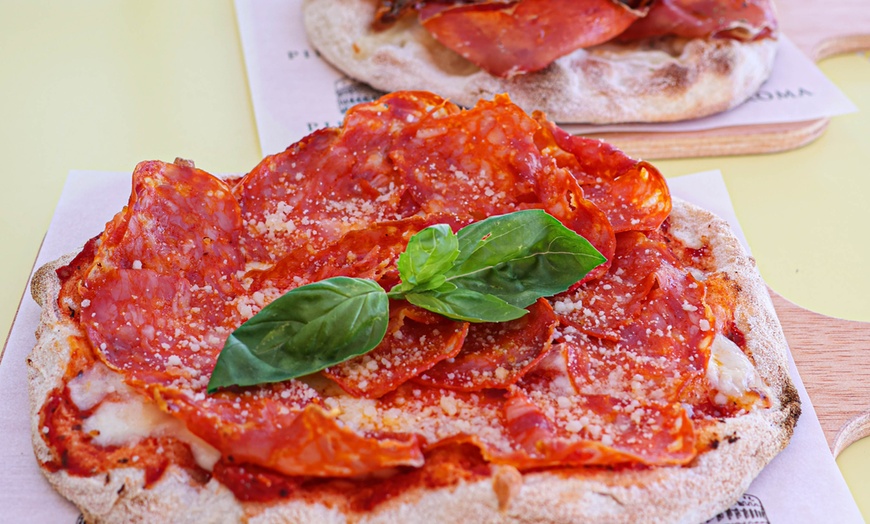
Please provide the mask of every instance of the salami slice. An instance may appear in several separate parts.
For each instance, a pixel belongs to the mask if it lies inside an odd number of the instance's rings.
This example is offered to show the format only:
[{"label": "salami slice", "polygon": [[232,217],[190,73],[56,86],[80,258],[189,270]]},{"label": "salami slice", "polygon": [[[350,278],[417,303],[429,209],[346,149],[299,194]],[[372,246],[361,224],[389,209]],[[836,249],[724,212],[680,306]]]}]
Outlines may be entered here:
[{"label": "salami slice", "polygon": [[240,225],[239,209],[229,189],[219,180],[190,166],[148,162],[139,165],[133,175],[133,190],[128,206],[108,224],[86,275],[79,285],[82,311],[81,322],[93,345],[110,366],[128,371],[132,380],[146,383],[183,379],[199,383],[206,380],[225,338],[241,320],[232,298],[242,290],[236,275],[245,265],[236,239]]},{"label": "salami slice", "polygon": [[632,396],[632,383],[616,377],[604,378],[598,394],[571,388],[568,378],[573,376],[573,357],[582,350],[569,341],[556,349],[523,379],[504,406],[505,425],[522,451],[520,460],[551,464],[590,465],[610,465],[636,463],[651,465],[686,464],[696,455],[694,429],[686,411],[678,402],[657,400]]},{"label": "salami slice", "polygon": [[563,168],[551,167],[538,175],[536,190],[542,203],[537,205],[558,219],[566,226],[586,238],[608,261],[598,266],[585,276],[583,281],[589,281],[599,277],[606,272],[612,260],[616,245],[615,232],[606,214],[592,202],[584,197],[583,191],[572,174]]},{"label": "salami slice", "polygon": [[584,195],[606,214],[614,231],[642,230],[649,231],[658,228],[671,212],[671,202],[668,188],[664,178],[655,167],[650,164],[632,159],[616,148],[599,140],[572,135],[537,116],[543,127],[538,136],[539,145],[556,159],[559,165],[569,170],[583,188]]},{"label": "salami slice", "polygon": [[220,180],[185,163],[171,164],[155,161],[137,164],[132,176],[133,187],[128,205],[107,224],[87,280],[98,280],[100,272],[115,269],[150,269],[163,274],[177,274],[195,286],[213,286],[226,295],[236,291],[232,281],[223,277],[244,268],[244,259],[239,250],[238,231],[240,224],[239,208],[228,186]]},{"label": "salami slice", "polygon": [[692,276],[664,263],[655,272],[656,283],[644,299],[644,303],[632,320],[618,328],[619,337],[617,341],[594,338],[579,332],[566,331],[566,342],[569,347],[571,378],[578,392],[584,395],[614,395],[615,391],[610,387],[614,379],[631,385],[623,391],[625,396],[674,401],[678,398],[681,385],[705,372],[714,331],[714,321],[708,307],[703,303],[704,289]]},{"label": "salami slice", "polygon": [[627,8],[622,2],[610,0],[519,0],[510,2],[495,1],[452,5],[435,2],[425,4],[419,12],[421,24],[441,43],[493,75],[504,77],[540,70],[557,58],[577,49],[608,41],[625,30],[641,14]]},{"label": "salami slice", "polygon": [[416,208],[406,199],[404,179],[394,168],[389,154],[400,131],[411,123],[433,112],[458,111],[456,107],[429,93],[407,93],[401,96],[387,96],[374,103],[357,105],[347,113],[343,128],[319,130],[281,153],[266,158],[240,182],[236,189],[245,222],[243,241],[249,260],[276,261],[299,247],[322,248],[334,242],[350,231],[363,228],[372,223],[398,219],[416,213]]},{"label": "salami slice", "polygon": [[619,340],[621,327],[634,319],[645,305],[645,300],[656,283],[656,273],[663,263],[675,263],[664,244],[651,240],[641,232],[627,232],[617,235],[617,247],[608,272],[600,278],[586,283],[553,299],[555,310],[562,320],[589,335],[612,340]]},{"label": "salami slice", "polygon": [[[290,476],[345,477],[361,475],[397,466],[420,466],[424,460],[416,435],[361,434],[341,424],[336,417],[318,403],[305,401],[310,399],[305,386],[293,381],[291,386],[278,387],[273,395],[233,395],[228,398],[195,403],[191,403],[183,396],[167,399],[169,409],[184,417],[192,431],[217,447],[229,462],[256,464]],[[291,402],[296,409],[287,408]]]},{"label": "salami slice", "polygon": [[317,251],[308,246],[303,246],[286,255],[268,270],[254,271],[247,275],[252,279],[250,291],[272,290],[271,294],[280,294],[299,286],[337,276],[349,276],[379,281],[388,274],[384,287],[388,289],[399,280],[394,267],[398,256],[405,248],[410,237],[428,225],[428,221],[420,216],[396,221],[380,222],[369,227],[349,232],[336,242]]},{"label": "salami slice", "polygon": [[326,369],[324,374],[334,380],[347,392],[358,397],[377,398],[395,389],[403,383],[434,366],[439,362],[455,356],[463,346],[468,330],[468,323],[453,321],[400,301],[392,306],[387,334],[383,341],[371,352]]},{"label": "salami slice", "polygon": [[754,40],[768,36],[776,31],[777,25],[773,2],[769,0],[656,0],[647,15],[630,26],[619,38],[627,40],[647,38],[665,35],[673,35],[690,38],[730,38],[746,41]]},{"label": "salami slice", "polygon": [[443,360],[427,371],[420,373],[416,381],[425,385],[463,391],[476,391],[486,388],[506,388],[517,381],[549,351],[552,336],[558,321],[548,301],[541,299],[528,308],[530,313],[512,322],[474,324],[470,326],[461,352],[451,358]]},{"label": "salami slice", "polygon": [[426,227],[436,224],[446,224],[456,231],[467,222],[452,215],[430,215],[426,216],[413,216],[399,220],[374,223],[365,228],[348,232],[342,238],[320,250],[315,250],[310,246],[303,246],[286,255],[273,266],[266,270],[253,270],[246,275],[252,279],[249,292],[266,291],[271,298],[299,286],[337,276],[347,276],[375,280],[388,290],[400,282],[396,264],[398,257],[405,249],[410,237]]},{"label": "salami slice", "polygon": [[543,163],[542,156],[531,137],[538,125],[505,97],[498,97],[493,101],[483,101],[474,108],[462,112],[446,111],[442,114],[431,114],[404,130],[401,145],[390,153],[397,168],[406,176],[410,193],[424,213],[447,213],[470,216],[477,220],[490,216],[517,210],[521,203],[535,200],[534,185],[535,176]]}]

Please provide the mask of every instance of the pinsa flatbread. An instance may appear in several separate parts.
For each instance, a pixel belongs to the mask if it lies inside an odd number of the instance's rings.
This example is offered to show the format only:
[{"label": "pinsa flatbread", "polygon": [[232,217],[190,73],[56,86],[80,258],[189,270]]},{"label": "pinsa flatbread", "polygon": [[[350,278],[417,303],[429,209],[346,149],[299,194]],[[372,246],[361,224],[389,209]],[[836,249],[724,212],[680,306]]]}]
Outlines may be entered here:
[{"label": "pinsa flatbread", "polygon": [[[166,521],[179,522],[700,522],[731,506],[765,465],[787,445],[800,411],[798,396],[787,374],[785,341],[762,279],[724,222],[704,210],[670,197],[662,176],[648,163],[635,161],[599,142],[568,135],[538,115],[532,119],[503,96],[465,111],[433,94],[402,92],[351,109],[343,128],[321,130],[262,162],[243,178],[218,179],[186,163],[142,162],[134,172],[130,203],[83,249],[37,271],[31,293],[43,309],[36,345],[28,360],[35,457],[49,482],[92,522]],[[435,223],[460,231],[488,216],[509,216],[522,211],[544,212],[588,240],[607,259],[566,291],[532,301],[527,314],[511,321],[475,323],[435,315],[403,300],[391,300],[387,334],[373,350],[302,377],[257,385],[208,388],[225,342],[286,293],[337,277],[361,277],[389,289],[397,287],[396,259],[412,238]]]},{"label": "pinsa flatbread", "polygon": [[[427,89],[466,107],[501,93],[508,93],[514,102],[528,111],[541,110],[558,123],[589,123],[660,122],[698,118],[735,107],[752,95],[769,76],[776,53],[777,35],[772,5],[765,1],[743,3],[765,14],[753,26],[737,29],[738,21],[729,26],[732,34],[751,34],[744,39],[704,35],[693,29],[681,35],[642,36],[661,31],[657,28],[646,30],[630,40],[616,39],[572,51],[555,59],[546,68],[523,74],[492,74],[441,43],[414,16],[408,15],[383,28],[373,25],[379,2],[375,0],[303,0],[303,15],[310,42],[327,61],[349,76],[384,91]],[[693,5],[701,2],[661,2],[670,5],[688,4],[681,17],[691,19],[696,16]],[[707,1],[706,8],[719,4]]]}]

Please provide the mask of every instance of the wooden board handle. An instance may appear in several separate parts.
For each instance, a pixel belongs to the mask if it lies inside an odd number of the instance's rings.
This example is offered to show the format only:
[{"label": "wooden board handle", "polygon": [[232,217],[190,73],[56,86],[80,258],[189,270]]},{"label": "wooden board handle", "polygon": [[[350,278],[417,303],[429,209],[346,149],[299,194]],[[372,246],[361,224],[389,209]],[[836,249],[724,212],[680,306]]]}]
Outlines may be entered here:
[{"label": "wooden board handle", "polygon": [[771,296],[796,364],[817,414],[829,445],[835,457],[852,443],[870,434],[870,323],[838,319],[809,311],[789,301],[771,290]]},{"label": "wooden board handle", "polygon": [[870,3],[865,0],[839,0],[835,2],[823,2],[815,0],[777,0],[776,3],[781,30],[803,51],[811,58],[816,61],[838,54],[861,50],[870,49]]}]

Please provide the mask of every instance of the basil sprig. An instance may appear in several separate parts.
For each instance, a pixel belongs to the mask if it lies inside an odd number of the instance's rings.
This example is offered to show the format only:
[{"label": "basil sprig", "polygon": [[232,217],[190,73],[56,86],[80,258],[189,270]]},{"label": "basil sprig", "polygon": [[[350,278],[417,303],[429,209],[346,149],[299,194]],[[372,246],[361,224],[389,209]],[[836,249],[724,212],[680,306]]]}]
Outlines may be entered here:
[{"label": "basil sprig", "polygon": [[401,283],[387,292],[372,280],[344,277],[336,277],[293,289],[269,304],[230,335],[219,356],[208,385],[209,393],[226,386],[244,386],[283,381],[316,372],[372,350],[385,337],[389,316],[389,299],[401,299],[452,319],[473,322],[501,322],[515,319],[527,314],[525,308],[541,297],[554,295],[567,289],[606,259],[585,239],[542,210],[526,210],[489,218],[463,228],[455,234],[444,224],[428,227],[412,236],[397,263]]}]

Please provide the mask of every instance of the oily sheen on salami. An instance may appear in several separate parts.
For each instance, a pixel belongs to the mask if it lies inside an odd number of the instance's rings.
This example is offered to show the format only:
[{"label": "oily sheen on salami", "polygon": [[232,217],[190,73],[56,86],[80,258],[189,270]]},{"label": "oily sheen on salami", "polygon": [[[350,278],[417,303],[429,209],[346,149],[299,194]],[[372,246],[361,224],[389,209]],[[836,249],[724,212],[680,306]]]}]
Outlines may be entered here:
[{"label": "oily sheen on salami", "polygon": [[[217,178],[185,162],[143,162],[133,171],[130,201],[79,254],[40,272],[33,285],[45,315],[32,361],[35,451],[47,478],[92,521],[156,520],[343,521],[494,521],[636,520],[643,504],[694,485],[703,497],[666,503],[651,519],[694,521],[710,517],[736,499],[758,471],[787,442],[799,409],[785,370],[781,334],[757,291],[746,257],[726,260],[720,238],[728,230],[714,221],[698,229],[682,226],[700,220],[672,197],[656,168],[599,142],[568,135],[539,114],[527,115],[503,95],[465,110],[429,92],[399,92],[351,109],[342,127],[319,130],[237,178]],[[385,338],[372,350],[316,373],[276,383],[208,391],[208,381],[224,343],[234,330],[288,290],[336,276],[366,278],[388,290],[400,282],[396,262],[412,235],[431,225],[445,224],[454,231],[488,217],[529,209],[543,210],[586,239],[608,260],[561,294],[536,300],[521,319],[497,323],[455,321],[401,300],[391,300]],[[612,492],[620,507],[587,501],[593,492]]]}]

